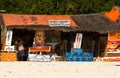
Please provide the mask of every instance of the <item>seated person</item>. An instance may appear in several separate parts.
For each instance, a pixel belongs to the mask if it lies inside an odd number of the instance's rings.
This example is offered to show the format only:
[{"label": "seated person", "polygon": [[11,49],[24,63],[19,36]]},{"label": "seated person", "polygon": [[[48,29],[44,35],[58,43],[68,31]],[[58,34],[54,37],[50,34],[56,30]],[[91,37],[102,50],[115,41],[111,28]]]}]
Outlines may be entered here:
[{"label": "seated person", "polygon": [[25,48],[23,44],[23,41],[18,41],[17,48],[18,51],[17,56],[17,60],[20,61],[26,61],[28,57],[28,53],[29,52],[25,51]]}]

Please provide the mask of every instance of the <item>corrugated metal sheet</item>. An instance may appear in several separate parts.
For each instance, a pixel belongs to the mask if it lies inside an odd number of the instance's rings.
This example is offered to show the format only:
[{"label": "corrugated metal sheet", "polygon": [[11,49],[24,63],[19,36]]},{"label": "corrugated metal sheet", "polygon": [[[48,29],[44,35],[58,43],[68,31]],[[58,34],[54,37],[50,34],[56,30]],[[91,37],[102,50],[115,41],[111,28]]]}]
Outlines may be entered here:
[{"label": "corrugated metal sheet", "polygon": [[76,27],[77,25],[76,24],[69,15],[29,15],[15,14],[3,14],[2,17],[3,15],[4,24],[6,27],[11,26],[23,26],[21,27],[26,26],[47,26],[49,25],[48,21],[49,23],[49,20],[70,20],[70,24],[72,28]]}]

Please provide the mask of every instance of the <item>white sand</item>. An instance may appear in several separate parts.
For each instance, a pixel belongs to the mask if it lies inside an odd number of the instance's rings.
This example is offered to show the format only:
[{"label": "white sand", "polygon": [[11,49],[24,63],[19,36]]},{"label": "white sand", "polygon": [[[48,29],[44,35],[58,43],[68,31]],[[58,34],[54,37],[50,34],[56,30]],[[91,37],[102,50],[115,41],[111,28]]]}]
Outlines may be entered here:
[{"label": "white sand", "polygon": [[0,62],[0,78],[120,78],[120,62]]}]

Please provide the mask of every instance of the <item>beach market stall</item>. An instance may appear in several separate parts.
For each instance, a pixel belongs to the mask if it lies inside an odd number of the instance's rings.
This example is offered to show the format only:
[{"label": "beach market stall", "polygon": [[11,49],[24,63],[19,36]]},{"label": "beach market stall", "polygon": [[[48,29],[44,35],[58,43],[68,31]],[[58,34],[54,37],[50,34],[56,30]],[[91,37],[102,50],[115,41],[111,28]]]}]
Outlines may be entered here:
[{"label": "beach market stall", "polygon": [[106,49],[106,54],[104,58],[103,59],[104,62],[115,62],[120,61],[120,32],[115,31],[117,32],[109,32],[108,35],[108,39]]},{"label": "beach market stall", "polygon": [[[6,52],[7,55],[10,55],[7,53],[13,53],[17,54],[16,46],[17,42],[18,39],[22,39],[25,43],[26,48],[25,48],[28,52],[29,50],[29,54],[39,54],[44,53],[42,54],[49,53],[50,53],[54,51],[55,54],[57,52],[53,50],[56,44],[57,45],[60,41],[60,32],[62,31],[66,32],[74,30],[74,29],[76,26],[75,22],[72,19],[69,15],[28,15],[12,14],[4,14],[2,15],[4,24],[3,24],[4,29],[2,29],[2,34],[6,34],[7,31],[11,31],[12,32],[11,43],[12,48],[14,45],[14,51],[16,52],[11,52],[5,51],[6,43],[6,37],[3,37],[1,54],[4,52]],[[1,61],[14,61],[9,58],[11,58],[11,56],[7,56],[7,59],[3,60],[1,58]],[[3,57],[3,58],[6,56],[1,55],[1,57]],[[52,34],[47,34],[49,33],[54,33]],[[16,59],[13,60],[15,61]]]},{"label": "beach market stall", "polygon": [[[120,26],[119,9],[117,8],[113,8],[110,12],[102,13],[90,14],[72,15],[31,15],[13,14],[2,14],[3,22],[1,29],[1,39],[2,47],[1,54],[5,50],[6,42],[5,43],[7,31],[12,31],[13,35],[12,39],[12,43],[11,46],[15,45],[17,43],[16,40],[17,39],[22,38],[26,44],[25,44],[27,49],[31,54],[32,50],[33,52],[41,54],[42,53],[45,54],[47,53],[45,52],[44,53],[42,52],[41,47],[42,49],[46,49],[41,46],[49,46],[51,47],[47,47],[47,51],[51,51],[46,54],[50,54],[53,53],[56,55],[56,54],[60,56],[66,57],[65,54],[65,52],[70,52],[73,50],[72,54],[75,51],[72,49],[74,46],[74,44],[77,33],[81,33],[82,35],[82,41],[81,46],[82,52],[89,52],[93,53],[93,57],[96,58],[101,57],[99,58],[106,56],[106,47],[107,43],[112,43],[108,39],[109,34],[113,32],[119,32],[120,30]],[[44,42],[41,44],[37,44],[37,47],[36,44],[36,39],[35,39],[37,31],[38,32],[43,32]],[[41,35],[40,35],[36,37],[41,39]],[[41,50],[40,52],[38,52],[36,51],[39,49]],[[79,48],[79,52],[81,51]],[[6,54],[8,54],[7,51]],[[14,52],[9,52],[12,53]]]}]

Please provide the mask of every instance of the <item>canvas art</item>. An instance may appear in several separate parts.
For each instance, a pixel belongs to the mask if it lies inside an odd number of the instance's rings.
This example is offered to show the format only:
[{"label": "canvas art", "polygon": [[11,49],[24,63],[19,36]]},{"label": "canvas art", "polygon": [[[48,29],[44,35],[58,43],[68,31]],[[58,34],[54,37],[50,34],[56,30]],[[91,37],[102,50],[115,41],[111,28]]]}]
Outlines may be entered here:
[{"label": "canvas art", "polygon": [[39,46],[43,46],[44,44],[44,32],[42,31],[36,31],[34,39],[34,45]]},{"label": "canvas art", "polygon": [[112,33],[108,33],[108,37],[107,46],[107,50],[105,51],[110,52],[120,52],[120,32],[110,32]]}]

